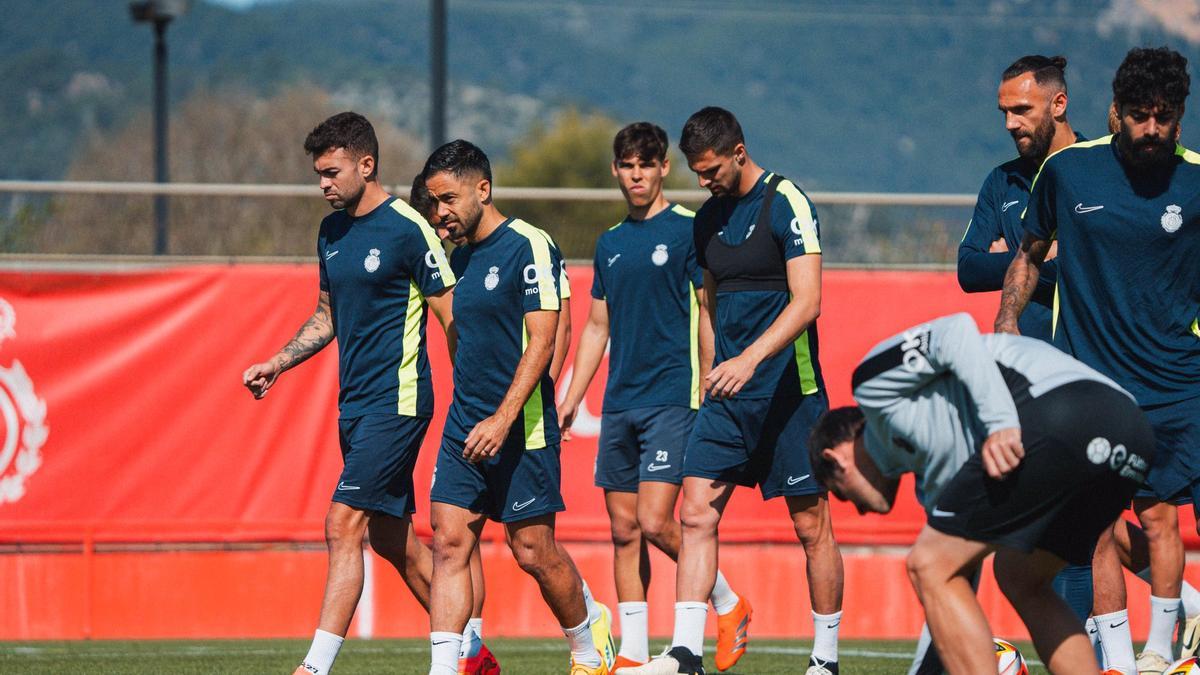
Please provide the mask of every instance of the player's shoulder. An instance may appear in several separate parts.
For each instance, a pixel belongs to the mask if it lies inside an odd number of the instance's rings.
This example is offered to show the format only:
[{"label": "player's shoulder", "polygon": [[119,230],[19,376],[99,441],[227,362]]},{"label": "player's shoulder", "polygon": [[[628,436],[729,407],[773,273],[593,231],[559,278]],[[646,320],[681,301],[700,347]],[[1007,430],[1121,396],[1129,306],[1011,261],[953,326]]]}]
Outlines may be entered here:
[{"label": "player's shoulder", "polygon": [[1102,158],[1106,159],[1112,157],[1111,145],[1114,141],[1114,135],[1108,135],[1103,137],[1091,140],[1082,140],[1065,147],[1049,155],[1043,164],[1043,168],[1053,165],[1056,169],[1064,167],[1082,164]]},{"label": "player's shoulder", "polygon": [[1177,143],[1175,153],[1181,160],[1183,164],[1188,166],[1193,169],[1200,169],[1200,154]]},{"label": "player's shoulder", "polygon": [[523,220],[515,218],[508,223],[507,228],[516,235],[514,239],[521,247],[532,251],[535,256],[543,254],[549,255],[551,251],[557,252],[558,248],[550,235],[545,231]]},{"label": "player's shoulder", "polygon": [[781,177],[776,186],[776,193],[784,198],[784,202],[788,204],[794,211],[807,210],[811,210],[813,207],[812,201],[799,185],[790,179],[785,177]]},{"label": "player's shoulder", "polygon": [[400,227],[398,231],[404,234],[420,234],[423,238],[427,233],[436,239],[436,234],[431,226],[422,215],[406,202],[398,198],[394,198],[386,207],[385,216],[389,221]]}]

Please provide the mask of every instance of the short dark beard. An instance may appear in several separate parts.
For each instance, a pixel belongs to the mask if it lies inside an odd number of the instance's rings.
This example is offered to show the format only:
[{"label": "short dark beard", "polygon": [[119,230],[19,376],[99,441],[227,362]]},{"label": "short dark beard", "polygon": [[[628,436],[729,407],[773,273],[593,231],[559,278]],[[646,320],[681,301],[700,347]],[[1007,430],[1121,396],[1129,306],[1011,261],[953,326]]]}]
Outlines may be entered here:
[{"label": "short dark beard", "polygon": [[[1028,135],[1021,135],[1031,139],[1031,143],[1023,152],[1018,142],[1017,147],[1020,157],[1025,160],[1040,165],[1048,155],[1053,142],[1055,131],[1054,120],[1048,108],[1041,124]],[[1014,142],[1018,141],[1020,137],[1015,137]]]},{"label": "short dark beard", "polygon": [[1175,137],[1178,126],[1177,122],[1168,135],[1168,140],[1161,141],[1157,139],[1143,138],[1135,142],[1122,119],[1120,132],[1117,138],[1118,148],[1122,157],[1132,168],[1140,170],[1152,170],[1162,168],[1168,165],[1175,152]]}]

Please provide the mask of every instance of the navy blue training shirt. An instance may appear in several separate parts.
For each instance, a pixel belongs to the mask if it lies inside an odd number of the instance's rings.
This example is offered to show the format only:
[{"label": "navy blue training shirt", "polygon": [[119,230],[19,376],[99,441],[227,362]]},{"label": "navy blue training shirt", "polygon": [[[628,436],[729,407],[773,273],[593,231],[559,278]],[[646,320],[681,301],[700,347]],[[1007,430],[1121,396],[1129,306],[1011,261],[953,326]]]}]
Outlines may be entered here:
[{"label": "navy blue training shirt", "polygon": [[1196,324],[1200,303],[1200,155],[1179,145],[1168,169],[1153,175],[1124,167],[1113,135],[1093,141],[1073,145],[1048,158],[1035,181],[1023,225],[1030,234],[1044,240],[1057,239],[1059,268],[1056,298],[1054,345],[1115,380],[1145,407],[1171,403],[1200,396],[1200,327]]},{"label": "navy blue training shirt", "polygon": [[[1021,158],[1016,158],[993,169],[986,178],[979,192],[972,218],[958,248],[958,281],[965,292],[1000,291],[1005,274],[1015,256],[1024,235],[1021,217],[1027,205],[1032,182],[1038,166]],[[1050,341],[1051,333],[1053,293],[1058,264],[1052,259],[1043,264],[1032,302],[1021,315],[1018,326],[1022,335]],[[1000,253],[988,252],[993,241],[1004,238],[1008,251]],[[1076,142],[1087,140],[1077,133]]]},{"label": "navy blue training shirt", "polygon": [[383,204],[357,219],[340,210],[329,215],[321,222],[317,248],[321,290],[329,292],[333,324],[339,352],[339,413],[342,420],[376,412],[427,417],[434,411],[433,391],[425,338],[427,315],[425,297],[455,285],[455,278],[435,232],[418,213],[402,201],[390,196]]},{"label": "navy blue training shirt", "polygon": [[693,236],[693,211],[674,205],[643,221],[627,218],[601,235],[596,244],[592,297],[607,303],[610,335],[609,370],[603,406],[604,413],[643,407],[668,406],[698,408],[700,399],[698,336],[699,309],[696,292],[704,283],[696,258]]},{"label": "navy blue training shirt", "polygon": [[[485,239],[456,249],[456,263],[463,265],[455,290],[453,308],[458,337],[454,374],[454,395],[445,426],[445,436],[463,442],[475,425],[494,414],[512,383],[517,366],[528,344],[524,314],[541,310],[560,311],[558,280],[562,261],[543,232],[520,220],[508,219]],[[547,365],[540,382],[527,402],[511,433],[524,433],[525,449],[537,449],[558,443],[559,439],[553,386]]]},{"label": "navy blue training shirt", "polygon": [[[716,298],[715,365],[740,354],[776,320],[790,301],[790,294],[785,291],[717,291]],[[769,399],[778,395],[797,396],[815,393],[824,387],[819,364],[815,321],[794,343],[760,363],[754,375],[738,394],[736,398]],[[820,254],[819,225],[815,208],[804,193],[787,179],[779,183],[771,208],[771,235],[782,251],[784,261],[807,254]],[[773,174],[765,172],[757,184],[743,197],[726,196],[709,198],[695,215],[695,230],[717,225],[721,240],[735,246],[745,241],[751,226],[756,222],[763,198],[766,182]],[[700,267],[708,269],[703,251],[696,251]]]}]

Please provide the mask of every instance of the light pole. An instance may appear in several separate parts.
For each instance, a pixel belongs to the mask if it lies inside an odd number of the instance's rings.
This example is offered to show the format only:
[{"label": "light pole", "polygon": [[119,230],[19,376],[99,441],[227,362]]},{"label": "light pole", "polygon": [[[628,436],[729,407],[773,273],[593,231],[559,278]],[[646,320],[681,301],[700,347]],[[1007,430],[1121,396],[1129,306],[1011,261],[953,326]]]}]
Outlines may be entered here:
[{"label": "light pole", "polygon": [[447,141],[446,136],[447,63],[446,58],[447,10],[445,0],[430,0],[431,20],[430,50],[431,68],[431,119],[430,134],[431,150],[438,148]]},{"label": "light pole", "polygon": [[[170,21],[186,13],[190,7],[190,0],[138,0],[130,3],[129,7],[134,22],[152,23],[155,32],[154,55],[154,149],[155,181],[159,183],[169,183],[169,175],[167,157],[168,113],[166,28]],[[154,198],[155,242],[154,254],[161,255],[168,252],[168,200],[165,194],[156,194]]]}]

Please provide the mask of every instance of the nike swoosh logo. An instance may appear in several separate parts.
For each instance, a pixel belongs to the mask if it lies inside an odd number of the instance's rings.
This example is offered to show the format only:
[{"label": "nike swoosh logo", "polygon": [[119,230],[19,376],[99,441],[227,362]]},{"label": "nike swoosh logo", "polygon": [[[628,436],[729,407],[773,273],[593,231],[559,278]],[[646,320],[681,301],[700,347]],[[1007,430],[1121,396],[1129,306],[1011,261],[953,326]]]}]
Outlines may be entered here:
[{"label": "nike swoosh logo", "polygon": [[1002,205],[1002,212],[1006,212],[1009,208],[1019,203],[1019,201],[1012,201],[1006,202]]},{"label": "nike swoosh logo", "polygon": [[358,486],[353,486],[345,485],[344,481],[338,484],[337,490],[342,491],[357,490],[362,489]]},{"label": "nike swoosh logo", "polygon": [[338,250],[333,250],[335,251],[330,251],[326,253],[325,260],[329,260],[333,257],[337,255],[339,252]]},{"label": "nike swoosh logo", "polygon": [[793,477],[789,476],[787,480],[787,485],[795,485],[808,478],[812,474],[807,474],[797,477]]},{"label": "nike swoosh logo", "polygon": [[1076,213],[1080,214],[1084,214],[1103,209],[1105,207],[1102,205],[1084,207],[1081,203],[1077,203],[1074,209]]},{"label": "nike swoosh logo", "polygon": [[937,517],[952,517],[956,515],[956,513],[942,510],[936,507],[932,511],[932,516]]},{"label": "nike swoosh logo", "polygon": [[1117,628],[1127,623],[1128,621],[1127,619],[1117,623],[1110,623],[1110,628]]},{"label": "nike swoosh logo", "polygon": [[523,503],[514,502],[511,508],[515,511],[519,511],[522,510],[530,505],[536,501],[536,498],[532,498],[527,501]]},{"label": "nike swoosh logo", "polygon": [[617,254],[607,259],[608,262],[608,266],[611,267],[614,263],[621,255],[622,254]]},{"label": "nike swoosh logo", "polygon": [[838,622],[831,624],[827,626],[828,629],[832,629],[837,628],[840,624],[840,619]]},{"label": "nike swoosh logo", "polygon": [[651,472],[655,472],[664,469],[670,468],[672,466],[669,464],[664,464],[660,465],[652,464],[647,465],[647,471]]}]

